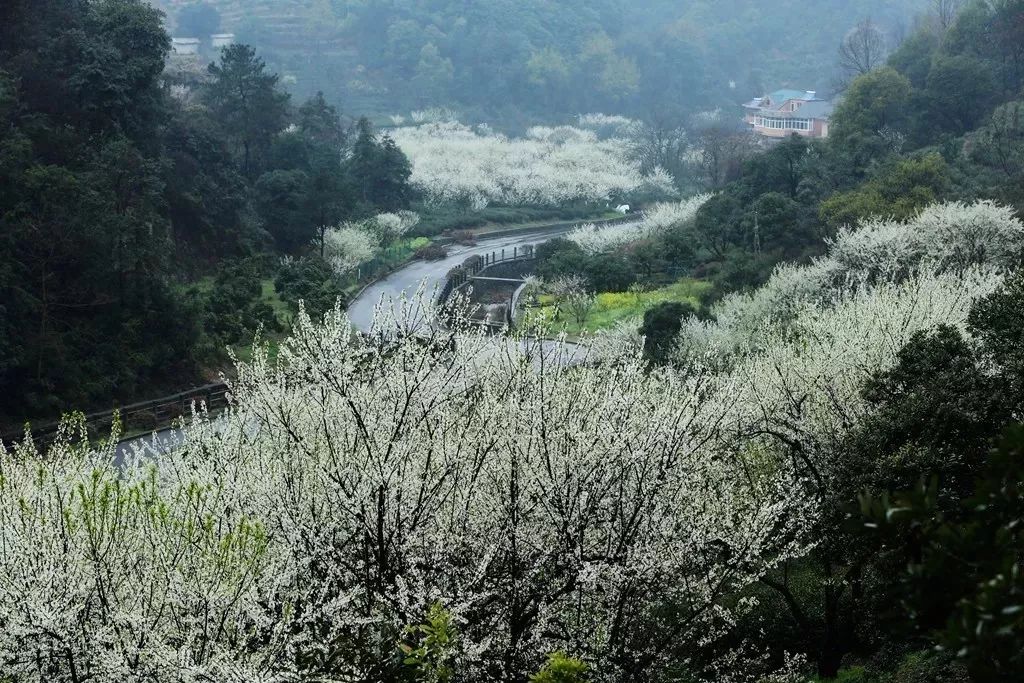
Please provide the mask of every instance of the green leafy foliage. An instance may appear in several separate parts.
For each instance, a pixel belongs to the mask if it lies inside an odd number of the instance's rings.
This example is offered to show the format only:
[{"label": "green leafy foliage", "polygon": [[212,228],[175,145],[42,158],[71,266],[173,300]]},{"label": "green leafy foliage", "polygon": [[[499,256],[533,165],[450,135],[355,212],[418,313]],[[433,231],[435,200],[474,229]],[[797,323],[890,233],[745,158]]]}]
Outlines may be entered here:
[{"label": "green leafy foliage", "polygon": [[409,679],[418,683],[448,683],[454,679],[453,659],[456,651],[458,635],[452,616],[438,601],[430,606],[424,623],[408,627],[406,631],[407,642],[400,643],[399,648],[403,656],[402,663],[409,673]]},{"label": "green leafy foliage", "polygon": [[907,573],[902,577],[905,605],[914,624],[927,633],[937,632],[938,643],[965,663],[975,680],[1017,681],[1024,666],[1024,567],[1022,563],[1024,507],[1021,485],[1024,480],[1024,427],[1018,425],[1008,430],[979,475],[973,494],[963,500],[959,509],[943,506],[937,477],[920,483],[913,489],[895,494],[863,495],[859,504],[864,525],[892,546],[903,547],[908,555]]},{"label": "green leafy foliage", "polygon": [[275,312],[262,298],[262,282],[268,270],[267,264],[257,257],[239,260],[223,262],[210,284],[202,293],[202,308],[204,312],[204,328],[215,351],[222,352],[227,346],[253,337],[261,329],[272,333],[282,328]]},{"label": "green leafy foliage", "polygon": [[316,320],[335,307],[339,301],[344,304],[344,293],[338,283],[335,274],[327,263],[316,257],[308,257],[289,261],[282,265],[274,281],[277,293],[297,311],[299,302],[303,303],[308,314]]},{"label": "green leafy foliage", "polygon": [[230,142],[243,174],[250,179],[255,179],[265,167],[266,159],[274,136],[285,127],[289,97],[277,88],[279,77],[267,71],[264,61],[257,56],[254,49],[246,45],[235,44],[223,50],[220,61],[209,66],[210,81],[205,93],[206,101],[223,134]]},{"label": "green leafy foliage", "polygon": [[651,362],[657,364],[663,364],[668,361],[678,334],[682,325],[682,319],[696,313],[692,305],[684,302],[668,302],[657,305],[645,312],[640,332],[645,337],[644,344],[644,355]]},{"label": "green leafy foliage", "polygon": [[854,190],[836,195],[822,202],[820,211],[822,219],[831,227],[854,225],[868,218],[890,218],[898,220],[907,220],[929,205],[944,198],[952,187],[948,166],[940,155],[933,153],[922,157],[894,160],[877,169],[869,180]]},{"label": "green leafy foliage", "polygon": [[384,211],[392,211],[408,207],[411,197],[408,181],[411,175],[411,167],[408,160],[389,136],[379,139],[368,119],[364,118],[357,123],[357,136],[353,144],[351,158],[348,163],[348,175],[355,189],[357,198],[365,207],[376,207]]},{"label": "green leafy foliage", "polygon": [[130,395],[152,378],[181,370],[196,336],[196,323],[187,305],[176,300],[168,278],[173,234],[167,215],[158,117],[163,105],[157,81],[169,46],[158,12],[145,4],[125,0],[82,4],[49,3],[28,13],[15,8],[0,40],[0,127],[4,131],[0,148],[0,275],[5,291],[0,346],[10,353],[2,364],[2,383],[10,389],[0,401],[0,415],[58,412],[67,402],[89,401],[117,390]]},{"label": "green leafy foliage", "polygon": [[537,273],[545,279],[552,280],[569,276],[579,276],[585,278],[589,290],[603,292],[624,292],[637,280],[636,273],[625,256],[617,253],[588,254],[576,243],[561,238],[548,241],[537,248],[536,255],[538,260]]},{"label": "green leafy foliage", "polygon": [[834,137],[849,144],[854,144],[871,138],[887,127],[897,129],[904,125],[909,112],[908,105],[911,96],[912,86],[910,80],[891,67],[885,67],[855,79],[834,112],[831,123],[831,129]]},{"label": "green leafy foliage", "polygon": [[548,655],[548,660],[540,670],[529,677],[530,683],[586,683],[588,679],[587,672],[589,668],[587,664],[579,659],[573,658],[561,652],[556,652]]}]

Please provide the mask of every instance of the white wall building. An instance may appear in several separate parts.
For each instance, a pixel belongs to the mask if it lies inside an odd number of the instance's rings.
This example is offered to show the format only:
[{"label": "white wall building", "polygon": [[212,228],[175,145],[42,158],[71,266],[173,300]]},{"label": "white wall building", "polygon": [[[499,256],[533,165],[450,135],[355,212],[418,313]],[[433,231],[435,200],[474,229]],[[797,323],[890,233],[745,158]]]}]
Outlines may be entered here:
[{"label": "white wall building", "polygon": [[199,54],[200,44],[200,40],[196,38],[172,38],[172,53],[180,56],[195,55]]},{"label": "white wall building", "polygon": [[211,45],[214,50],[220,50],[235,43],[235,33],[222,33],[220,34],[215,34],[211,36]]}]

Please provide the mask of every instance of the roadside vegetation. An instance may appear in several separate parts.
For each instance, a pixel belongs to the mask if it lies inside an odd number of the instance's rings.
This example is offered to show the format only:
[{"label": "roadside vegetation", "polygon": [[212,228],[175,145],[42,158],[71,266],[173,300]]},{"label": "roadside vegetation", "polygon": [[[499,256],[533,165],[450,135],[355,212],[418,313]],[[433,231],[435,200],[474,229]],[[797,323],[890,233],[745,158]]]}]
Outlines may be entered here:
[{"label": "roadside vegetation", "polygon": [[534,287],[538,290],[535,296],[533,291],[526,291],[527,300],[521,304],[519,325],[529,330],[546,322],[549,332],[564,332],[570,340],[578,339],[584,333],[590,334],[628,324],[638,329],[646,313],[660,305],[672,302],[685,302],[698,311],[713,285],[699,280],[685,278],[673,284],[653,289],[645,289],[642,285],[634,284],[625,292],[601,292],[583,301],[574,301],[573,283],[555,281],[549,285],[544,282],[531,283],[528,287]]}]

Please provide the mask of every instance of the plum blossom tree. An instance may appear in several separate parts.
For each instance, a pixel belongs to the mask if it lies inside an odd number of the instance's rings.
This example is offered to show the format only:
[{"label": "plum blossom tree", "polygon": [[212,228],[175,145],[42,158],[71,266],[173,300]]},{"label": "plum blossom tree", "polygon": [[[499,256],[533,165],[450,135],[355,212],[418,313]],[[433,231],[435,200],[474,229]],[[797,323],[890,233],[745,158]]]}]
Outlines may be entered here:
[{"label": "plum blossom tree", "polygon": [[[912,334],[944,324],[964,329],[971,302],[995,290],[1020,243],[1020,222],[993,205],[935,207],[903,227],[928,236],[919,251],[893,250],[885,241],[840,235],[832,249],[862,254],[855,261],[830,255],[809,266],[780,269],[762,294],[722,303],[715,323],[700,323],[706,344],[692,345],[684,367],[648,368],[634,332],[600,339],[593,357],[579,349],[422,324],[406,311],[379,311],[372,336],[356,336],[338,308],[316,324],[302,311],[295,330],[273,358],[259,346],[231,383],[234,407],[214,421],[199,408],[178,449],[153,461],[139,451],[122,461],[113,445],[91,446],[81,425],[71,420],[48,450],[28,439],[0,453],[0,667],[16,680],[393,680],[399,677],[410,635],[443,622],[447,637],[437,661],[466,680],[522,680],[555,651],[586,661],[596,682],[641,678],[664,670],[672,656],[703,663],[694,674],[712,680],[794,680],[790,666],[777,677],[753,676],[742,648],[723,652],[722,639],[750,603],[737,597],[742,589],[820,543],[818,522],[842,468],[842,440],[874,409],[860,394],[867,378],[891,366]],[[836,561],[826,600],[842,600],[849,566]],[[910,259],[905,268],[878,265],[884,259]]]},{"label": "plum blossom tree", "polygon": [[586,251],[593,254],[609,251],[617,247],[650,238],[663,233],[671,228],[679,226],[693,220],[701,206],[711,198],[711,194],[701,194],[679,202],[660,203],[645,212],[638,222],[622,225],[614,225],[599,228],[593,224],[582,225],[568,235],[568,239],[578,244]]},{"label": "plum blossom tree", "polygon": [[393,241],[399,239],[420,222],[420,216],[413,211],[400,211],[392,213],[380,213],[366,222],[384,241]]},{"label": "plum blossom tree", "polygon": [[682,342],[687,351],[700,355],[713,348],[722,353],[744,353],[763,346],[764,329],[789,326],[809,307],[840,300],[851,288],[867,282],[896,283],[915,273],[961,272],[976,265],[1005,270],[1014,267],[1024,246],[1024,225],[1011,209],[986,201],[969,204],[955,202],[930,206],[910,221],[869,219],[857,227],[843,229],[829,242],[827,254],[806,265],[781,264],[764,286],[752,292],[732,294],[724,298],[713,310],[715,322],[690,321],[683,329]]},{"label": "plum blossom tree", "polygon": [[449,661],[470,680],[522,678],[550,651],[577,652],[606,680],[662,667],[668,644],[682,641],[704,650],[733,623],[738,606],[727,596],[799,549],[806,516],[790,495],[791,472],[779,470],[750,477],[742,457],[718,449],[724,402],[712,375],[648,374],[639,356],[622,356],[616,364],[574,365],[561,361],[572,351],[560,346],[532,351],[464,331],[421,330],[419,337],[392,333],[384,346],[351,335],[348,320],[337,310],[318,325],[304,316],[274,362],[260,348],[231,385],[236,407],[217,422],[200,415],[183,433],[183,448],[152,463],[138,456],[117,467],[112,450],[71,445],[71,434],[46,458],[28,442],[1,455],[2,611],[6,618],[0,644],[5,670],[30,679],[115,681],[143,675],[155,678],[269,680],[283,677],[381,680],[391,675],[405,625],[422,623],[437,603],[449,612],[460,638]]},{"label": "plum blossom tree", "polygon": [[347,274],[374,258],[382,245],[386,245],[400,239],[412,228],[419,223],[420,217],[414,212],[404,211],[381,213],[362,221],[350,221],[334,227],[324,227],[320,228],[321,236],[315,245],[320,248],[321,253],[339,274]]},{"label": "plum blossom tree", "polygon": [[326,230],[324,234],[323,250],[324,256],[338,274],[346,274],[356,270],[361,265],[371,260],[377,252],[379,245],[376,237],[365,225],[357,223],[344,223],[337,227]]}]

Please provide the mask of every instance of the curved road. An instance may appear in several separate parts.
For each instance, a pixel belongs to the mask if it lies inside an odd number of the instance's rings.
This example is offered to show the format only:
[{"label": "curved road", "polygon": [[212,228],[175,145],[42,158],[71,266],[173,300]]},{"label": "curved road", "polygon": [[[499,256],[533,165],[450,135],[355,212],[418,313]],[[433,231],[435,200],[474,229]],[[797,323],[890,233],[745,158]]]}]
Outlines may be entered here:
[{"label": "curved road", "polygon": [[[422,283],[428,295],[443,285],[447,273],[470,257],[504,249],[508,255],[513,248],[540,244],[570,232],[571,228],[551,231],[484,239],[471,246],[453,245],[445,258],[433,261],[414,261],[368,287],[349,305],[348,312],[351,321],[360,331],[368,331],[377,305],[380,301],[386,306],[401,300],[402,296],[412,299]],[[172,450],[181,445],[182,436],[177,429],[167,429],[154,434],[133,438],[120,443],[117,448],[116,460],[120,465],[135,448],[139,448],[150,458]],[[604,230],[613,230],[618,226],[606,226]],[[548,346],[548,342],[542,342],[542,347]]]},{"label": "curved road", "polygon": [[380,301],[386,307],[401,300],[403,295],[411,300],[422,283],[428,296],[443,286],[447,273],[471,256],[504,250],[510,256],[514,248],[540,244],[570,231],[564,230],[556,232],[513,236],[479,240],[474,246],[458,245],[451,246],[445,258],[431,261],[414,261],[366,288],[348,307],[350,321],[361,331],[368,331],[377,305]]}]

